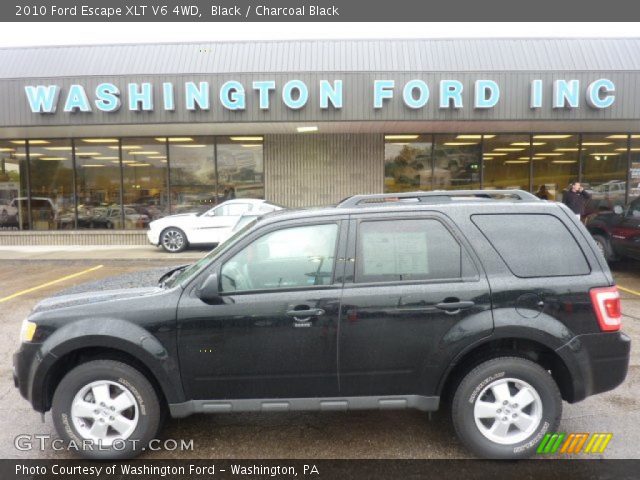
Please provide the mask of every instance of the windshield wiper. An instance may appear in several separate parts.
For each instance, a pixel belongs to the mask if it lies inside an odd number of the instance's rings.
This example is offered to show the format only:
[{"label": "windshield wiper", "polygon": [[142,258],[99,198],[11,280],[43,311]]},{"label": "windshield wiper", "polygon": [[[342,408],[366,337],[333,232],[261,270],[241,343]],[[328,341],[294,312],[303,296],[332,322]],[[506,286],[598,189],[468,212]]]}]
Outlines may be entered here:
[{"label": "windshield wiper", "polygon": [[158,280],[158,283],[161,288],[165,288],[164,287],[169,280],[173,277],[175,273],[183,271],[185,269],[191,265],[189,264],[186,264],[179,266],[172,269],[163,274]]}]

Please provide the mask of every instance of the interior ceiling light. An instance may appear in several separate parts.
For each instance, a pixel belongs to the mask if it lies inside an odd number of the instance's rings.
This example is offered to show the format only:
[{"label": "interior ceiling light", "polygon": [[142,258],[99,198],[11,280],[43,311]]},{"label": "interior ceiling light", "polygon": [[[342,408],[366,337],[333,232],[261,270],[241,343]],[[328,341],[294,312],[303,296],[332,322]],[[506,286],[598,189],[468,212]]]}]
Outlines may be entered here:
[{"label": "interior ceiling light", "polygon": [[610,145],[613,143],[611,142],[583,142],[582,145],[585,146],[599,146]]},{"label": "interior ceiling light", "polygon": [[572,136],[571,134],[543,134],[539,135],[534,135],[533,138],[538,139],[564,139],[568,138]]},{"label": "interior ceiling light", "polygon": [[490,139],[495,137],[497,135],[489,135],[469,134],[463,134],[455,136],[458,139],[480,139],[483,137],[486,139]]},{"label": "interior ceiling light", "polygon": [[479,143],[475,142],[446,142],[442,145],[449,146],[463,146],[476,145]]},{"label": "interior ceiling light", "polygon": [[[182,145],[178,144],[173,146],[176,146],[174,147],[189,148],[203,148],[208,146],[205,144],[188,144]],[[140,153],[138,152],[131,152],[134,153]],[[155,152],[153,153],[157,153],[159,152]]]},{"label": "interior ceiling light", "polygon": [[546,144],[546,142],[531,142],[533,143],[525,142],[514,142],[510,144],[513,146],[527,146],[531,145],[536,146],[541,146]]},{"label": "interior ceiling light", "polygon": [[50,160],[54,161],[67,160],[67,157],[61,157],[47,156],[43,156],[38,159],[40,160],[44,160],[48,161]]},{"label": "interior ceiling light", "polygon": [[579,148],[577,147],[565,147],[563,148],[557,148],[553,149],[556,151],[563,152],[575,152],[579,151]]},{"label": "interior ceiling light", "polygon": [[515,152],[522,151],[525,149],[523,148],[516,148],[506,147],[502,147],[501,148],[497,148],[493,149],[496,151],[511,152]]},{"label": "interior ceiling light", "polygon": [[69,146],[58,146],[56,147],[44,147],[45,150],[54,151],[71,151],[73,147]]},{"label": "interior ceiling light", "polygon": [[[29,140],[29,144],[32,145],[38,145],[49,144],[50,142],[46,140]],[[19,145],[25,145],[27,141],[23,140],[12,140],[11,143]]]},{"label": "interior ceiling light", "polygon": [[157,151],[133,151],[129,153],[131,154],[129,155],[155,155],[161,153]]},{"label": "interior ceiling light", "polygon": [[83,142],[88,143],[118,143],[119,139],[109,138],[88,138],[86,139],[82,139]]},{"label": "interior ceiling light", "polygon": [[233,136],[229,138],[231,139],[229,140],[242,142],[249,141],[263,141],[263,137],[261,136]]},{"label": "interior ceiling light", "polygon": [[173,142],[189,142],[193,141],[193,138],[189,137],[156,137],[155,140],[159,142],[165,142],[167,139],[170,143]]},{"label": "interior ceiling light", "polygon": [[110,146],[107,148],[117,150],[120,148],[122,148],[122,150],[128,150],[139,149],[143,148],[141,146],[133,145],[122,145],[121,147],[117,146]]},{"label": "interior ceiling light", "polygon": [[420,136],[418,135],[411,134],[411,135],[402,134],[400,135],[385,135],[385,140],[414,140],[416,139]]},{"label": "interior ceiling light", "polygon": [[319,131],[317,126],[303,126],[301,127],[297,127],[296,129],[298,133],[306,133]]}]

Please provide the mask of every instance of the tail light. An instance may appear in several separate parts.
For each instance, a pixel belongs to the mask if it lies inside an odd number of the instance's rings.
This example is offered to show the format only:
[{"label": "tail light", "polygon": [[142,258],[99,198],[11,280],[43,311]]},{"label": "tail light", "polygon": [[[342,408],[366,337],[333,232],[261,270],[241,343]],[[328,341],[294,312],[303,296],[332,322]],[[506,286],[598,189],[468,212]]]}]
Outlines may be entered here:
[{"label": "tail light", "polygon": [[609,287],[595,288],[590,290],[591,301],[595,311],[599,325],[601,330],[608,332],[620,330],[622,317],[621,310],[621,305],[619,293],[617,287]]}]

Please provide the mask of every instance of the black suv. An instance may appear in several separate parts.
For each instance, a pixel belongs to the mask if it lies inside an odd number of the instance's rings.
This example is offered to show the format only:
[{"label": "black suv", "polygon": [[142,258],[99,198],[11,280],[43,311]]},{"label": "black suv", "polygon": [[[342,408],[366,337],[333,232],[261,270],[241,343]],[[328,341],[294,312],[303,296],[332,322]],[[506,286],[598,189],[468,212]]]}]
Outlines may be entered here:
[{"label": "black suv", "polygon": [[565,206],[541,201],[524,191],[463,191],[354,196],[331,208],[276,212],[254,220],[198,262],[166,274],[157,287],[95,292],[57,297],[40,302],[24,322],[20,349],[14,356],[15,383],[37,412],[51,411],[55,425],[63,440],[89,445],[83,455],[94,458],[133,456],[156,435],[165,412],[176,418],[202,412],[380,409],[416,409],[430,412],[449,402],[456,431],[464,444],[480,457],[519,458],[532,454],[545,434],[558,428],[563,400],[572,403],[619,386],[627,374],[631,339],[621,332],[620,299],[608,266],[587,231]]}]

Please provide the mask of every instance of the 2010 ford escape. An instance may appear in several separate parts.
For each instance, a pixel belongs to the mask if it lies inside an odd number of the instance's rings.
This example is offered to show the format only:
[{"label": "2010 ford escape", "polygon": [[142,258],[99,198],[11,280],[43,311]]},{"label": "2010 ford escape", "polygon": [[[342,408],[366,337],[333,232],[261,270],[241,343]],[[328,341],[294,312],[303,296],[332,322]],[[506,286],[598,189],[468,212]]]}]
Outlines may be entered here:
[{"label": "2010 ford escape", "polygon": [[571,403],[616,387],[626,378],[631,341],[621,330],[620,299],[607,264],[588,233],[565,206],[537,200],[531,193],[516,191],[414,192],[408,194],[351,196],[336,207],[271,213],[249,224],[201,260],[166,274],[157,287],[95,292],[57,297],[40,302],[23,323],[20,348],[14,357],[14,379],[22,394],[39,413],[51,410],[56,428],[63,439],[80,443],[88,439],[101,448],[83,450],[87,458],[132,457],[159,431],[165,412],[180,418],[196,412],[379,409],[413,408],[431,412],[450,401],[453,423],[461,441],[479,457],[518,458],[530,456],[546,432],[557,429],[564,400]]}]

